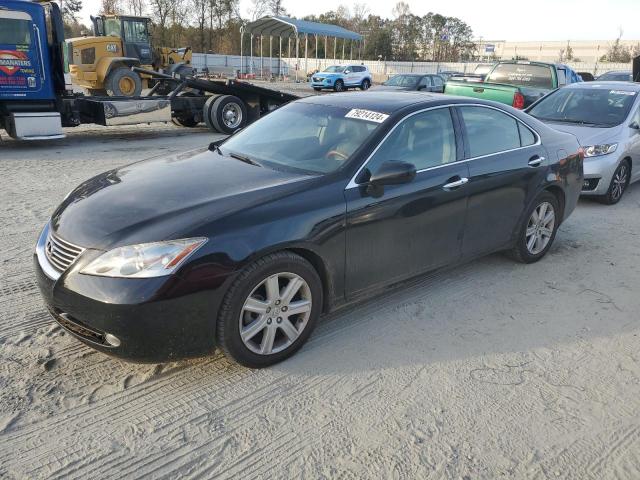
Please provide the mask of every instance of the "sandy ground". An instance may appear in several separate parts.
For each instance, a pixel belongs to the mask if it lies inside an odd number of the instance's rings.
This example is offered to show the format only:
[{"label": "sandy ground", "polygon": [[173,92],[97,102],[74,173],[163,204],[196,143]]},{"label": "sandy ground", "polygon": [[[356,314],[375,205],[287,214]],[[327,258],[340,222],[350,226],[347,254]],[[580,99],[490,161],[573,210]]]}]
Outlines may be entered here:
[{"label": "sandy ground", "polygon": [[478,479],[515,478],[640,479],[640,185],[633,186],[619,205],[610,208],[585,200],[561,230],[546,260],[526,267],[497,254],[454,269],[421,278],[377,299],[324,318],[309,342],[295,357],[271,369],[253,371],[234,365],[221,356],[164,365],[133,365],[111,358],[85,347],[58,328],[46,314],[32,274],[31,257],[37,234],[55,206],[73,186],[94,174],[138,159],[204,146],[215,136],[204,130],[155,127],[71,130],[68,139],[46,143],[0,142],[0,478],[180,478],[427,478]]}]

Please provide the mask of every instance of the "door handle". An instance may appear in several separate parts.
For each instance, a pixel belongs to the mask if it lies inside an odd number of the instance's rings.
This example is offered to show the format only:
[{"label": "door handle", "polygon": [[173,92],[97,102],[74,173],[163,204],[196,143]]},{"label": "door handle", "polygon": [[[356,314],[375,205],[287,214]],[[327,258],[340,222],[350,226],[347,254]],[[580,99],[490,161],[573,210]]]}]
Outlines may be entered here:
[{"label": "door handle", "polygon": [[545,157],[541,157],[536,155],[529,160],[528,165],[532,167],[536,167],[540,166],[545,159]]},{"label": "door handle", "polygon": [[446,184],[441,187],[445,190],[448,190],[455,189],[462,186],[466,184],[469,180],[468,178],[462,177],[464,178],[460,178],[457,180]]}]

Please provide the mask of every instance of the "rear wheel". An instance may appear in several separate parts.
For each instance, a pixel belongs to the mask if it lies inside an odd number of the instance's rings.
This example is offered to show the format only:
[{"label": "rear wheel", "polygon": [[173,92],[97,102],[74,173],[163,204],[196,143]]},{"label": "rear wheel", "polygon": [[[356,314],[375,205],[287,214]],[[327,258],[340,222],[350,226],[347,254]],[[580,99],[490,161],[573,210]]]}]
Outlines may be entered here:
[{"label": "rear wheel", "polygon": [[340,92],[344,91],[345,87],[344,86],[344,82],[341,80],[336,80],[336,82],[334,84],[334,91],[339,92]]},{"label": "rear wheel", "polygon": [[545,191],[538,196],[524,218],[525,218],[518,232],[516,243],[509,253],[512,258],[523,263],[532,263],[541,259],[547,252],[551,246],[555,238],[560,221],[560,213],[559,204],[556,196],[549,192]]},{"label": "rear wheel", "polygon": [[220,95],[206,100],[204,111],[205,121],[210,129],[226,134],[231,134],[245,126],[247,122],[247,110],[245,104],[240,98],[230,95]]},{"label": "rear wheel", "polygon": [[125,67],[120,67],[111,71],[107,76],[105,80],[105,87],[106,91],[109,96],[140,96],[142,89],[142,82],[138,74]]},{"label": "rear wheel", "polygon": [[218,342],[226,355],[243,365],[254,368],[266,367],[283,360],[294,354],[307,340],[316,324],[321,311],[323,293],[320,278],[312,265],[303,258],[290,252],[280,252],[266,256],[245,268],[229,289],[223,302],[217,324],[217,332]]},{"label": "rear wheel", "polygon": [[621,199],[629,183],[631,170],[629,162],[627,160],[623,160],[618,166],[614,173],[608,190],[606,194],[597,198],[602,204],[611,205],[618,203]]},{"label": "rear wheel", "polygon": [[363,79],[362,84],[361,82],[360,89],[363,90],[367,90],[369,89],[371,84],[369,79]]}]

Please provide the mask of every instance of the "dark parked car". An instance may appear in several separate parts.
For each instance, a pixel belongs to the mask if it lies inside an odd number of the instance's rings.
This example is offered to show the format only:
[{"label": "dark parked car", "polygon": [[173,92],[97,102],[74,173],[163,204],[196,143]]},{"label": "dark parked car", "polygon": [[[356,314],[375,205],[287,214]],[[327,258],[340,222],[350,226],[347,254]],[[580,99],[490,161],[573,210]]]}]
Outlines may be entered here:
[{"label": "dark parked car", "polygon": [[288,104],[206,151],[144,161],[110,171],[82,183],[64,199],[44,228],[37,243],[35,262],[40,290],[53,317],[74,336],[98,350],[135,361],[161,361],[211,353],[216,345],[239,363],[261,368],[289,357],[306,341],[322,313],[382,291],[389,285],[441,267],[504,249],[521,262],[535,262],[547,254],[560,224],[574,210],[582,184],[582,158],[575,136],[553,130],[530,116],[503,105],[477,100],[413,92],[367,92],[305,98]]},{"label": "dark parked car", "polygon": [[442,77],[444,79],[445,83],[452,77],[457,76],[464,76],[465,74],[464,72],[450,71],[440,71],[442,72],[438,72],[438,75]]},{"label": "dark parked car", "polygon": [[380,85],[372,88],[376,91],[382,91],[386,90],[391,91],[416,91],[444,93],[444,79],[438,75],[432,74],[398,74],[391,77]]},{"label": "dark parked car", "polygon": [[601,75],[596,79],[599,81],[620,81],[631,82],[632,80],[632,71],[610,71]]}]

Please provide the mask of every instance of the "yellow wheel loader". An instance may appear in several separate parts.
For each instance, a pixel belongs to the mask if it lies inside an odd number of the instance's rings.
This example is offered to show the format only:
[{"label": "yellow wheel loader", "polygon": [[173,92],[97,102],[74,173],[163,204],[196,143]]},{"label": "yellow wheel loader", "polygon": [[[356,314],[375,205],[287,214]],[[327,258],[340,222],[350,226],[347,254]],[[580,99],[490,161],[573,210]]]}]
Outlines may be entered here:
[{"label": "yellow wheel loader", "polygon": [[149,88],[157,81],[148,75],[137,73],[130,69],[134,66],[171,75],[175,73],[183,75],[194,74],[191,65],[192,52],[190,47],[175,49],[164,47],[152,48],[149,31],[150,18],[144,17],[110,15],[104,15],[97,17],[91,17],[95,36],[73,38],[66,41],[66,58],[73,83],[85,89],[91,95],[128,96],[139,96],[144,88]]}]

